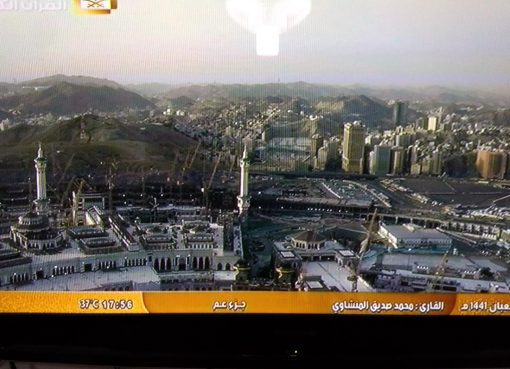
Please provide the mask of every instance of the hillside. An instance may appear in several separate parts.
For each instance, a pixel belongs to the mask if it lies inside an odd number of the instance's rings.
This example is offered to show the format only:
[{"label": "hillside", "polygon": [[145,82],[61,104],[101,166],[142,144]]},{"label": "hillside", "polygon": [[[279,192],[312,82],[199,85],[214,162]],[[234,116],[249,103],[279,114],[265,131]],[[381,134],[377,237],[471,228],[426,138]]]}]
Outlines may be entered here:
[{"label": "hillside", "polygon": [[137,108],[154,107],[153,103],[137,94],[121,89],[116,89],[104,86],[100,87],[75,85],[65,82],[63,82],[44,90],[35,92],[24,95],[13,96],[0,99],[0,108],[7,109],[15,109],[27,114],[51,113],[56,115],[77,114],[93,111],[107,112],[130,108]]},{"label": "hillside", "polygon": [[383,123],[390,121],[392,117],[392,109],[383,102],[363,96],[345,96],[333,98],[324,98],[316,104],[316,108],[319,113],[329,117],[332,121],[348,122],[346,121],[361,120],[365,124],[371,126],[381,125]]},{"label": "hillside", "polygon": [[143,96],[148,96],[150,97],[156,95],[163,94],[175,87],[169,84],[159,83],[144,83],[142,84],[129,84],[124,87]]},{"label": "hillside", "polygon": [[6,93],[12,90],[16,85],[8,83],[2,82],[0,82],[0,93]]},{"label": "hillside", "polygon": [[194,99],[203,98],[212,98],[216,97],[228,99],[264,99],[270,97],[285,97],[289,99],[300,97],[301,98],[313,101],[326,96],[334,96],[351,92],[349,89],[325,85],[311,84],[303,82],[295,82],[297,83],[277,84],[279,83],[267,84],[261,84],[247,85],[241,84],[223,85],[219,84],[209,85],[199,85],[183,86],[175,88],[163,95],[168,98],[174,98],[184,96]]},{"label": "hillside", "polygon": [[[186,152],[197,145],[195,141],[186,137],[169,127],[161,125],[128,125],[113,119],[103,119],[92,115],[88,115],[83,118],[77,118],[56,123],[49,126],[36,126],[20,125],[0,133],[0,167],[9,167],[18,168],[22,162],[29,163],[30,168],[38,142],[42,142],[47,149],[50,160],[58,149],[61,166],[74,154],[73,166],[69,169],[76,173],[89,173],[90,169],[99,167],[100,163],[114,158],[123,164],[125,169],[132,165],[144,165],[168,169],[176,150]],[[82,126],[85,133],[84,137],[80,137]]]},{"label": "hillside", "polygon": [[0,110],[0,121],[2,121],[3,120],[11,117],[11,115],[7,112]]},{"label": "hillside", "polygon": [[194,99],[220,97],[230,99],[258,99],[276,96],[290,98],[299,97],[314,102],[326,97],[363,95],[382,100],[393,100],[397,99],[432,103],[450,104],[454,103],[477,104],[487,104],[508,105],[510,101],[510,90],[480,90],[438,86],[408,87],[395,87],[356,85],[343,86],[300,82],[295,83],[245,84],[217,84],[193,85],[170,88],[161,96],[171,98],[186,96]]},{"label": "hillside", "polygon": [[104,86],[114,88],[122,88],[122,85],[110,80],[91,77],[85,76],[69,76],[61,74],[51,76],[34,79],[22,82],[20,85],[33,87],[48,86],[52,86],[57,85],[62,83],[66,83],[83,86],[91,86],[100,87]]}]

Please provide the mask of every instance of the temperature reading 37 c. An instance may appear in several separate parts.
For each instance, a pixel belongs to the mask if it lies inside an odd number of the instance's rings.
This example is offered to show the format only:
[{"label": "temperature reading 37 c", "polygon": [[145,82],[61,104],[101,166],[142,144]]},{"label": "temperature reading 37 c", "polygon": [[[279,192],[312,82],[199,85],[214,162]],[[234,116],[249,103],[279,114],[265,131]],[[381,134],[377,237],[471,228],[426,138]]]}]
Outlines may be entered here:
[{"label": "temperature reading 37 c", "polygon": [[105,300],[97,299],[83,299],[79,300],[79,309],[81,310],[131,310],[134,308],[134,304],[132,300],[126,299],[103,299]]}]

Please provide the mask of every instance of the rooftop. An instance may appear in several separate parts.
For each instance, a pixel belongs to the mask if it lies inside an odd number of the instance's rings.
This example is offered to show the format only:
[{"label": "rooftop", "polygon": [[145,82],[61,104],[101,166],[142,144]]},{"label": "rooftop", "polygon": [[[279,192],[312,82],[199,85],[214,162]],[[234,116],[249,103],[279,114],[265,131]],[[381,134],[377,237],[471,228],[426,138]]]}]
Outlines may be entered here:
[{"label": "rooftop", "polygon": [[410,224],[402,225],[391,225],[383,224],[382,226],[390,233],[397,238],[401,239],[404,238],[414,238],[445,239],[451,239],[447,234],[442,233],[435,229],[428,229],[424,228],[414,225]]},{"label": "rooftop", "polygon": [[[331,261],[324,261],[318,262],[304,262],[302,266],[302,274],[305,278],[308,276],[320,276],[321,278],[328,288],[336,287],[339,291],[346,292],[350,292],[352,289],[352,282],[347,279],[352,273],[347,269],[342,267],[335,262]],[[363,282],[358,282],[358,292],[373,292],[373,289],[367,284]]]},{"label": "rooftop", "polygon": [[290,237],[296,241],[307,242],[307,243],[314,242],[323,242],[327,239],[318,233],[310,230],[304,230],[306,231],[301,231],[290,236]]},{"label": "rooftop", "polygon": [[23,291],[37,290],[48,291],[77,291],[98,290],[110,285],[132,282],[136,284],[147,284],[151,283],[158,284],[160,280],[154,270],[150,266],[139,267],[128,269],[124,269],[120,271],[109,271],[107,272],[99,271],[87,273],[77,273],[40,280],[30,284],[18,286],[16,290]]}]

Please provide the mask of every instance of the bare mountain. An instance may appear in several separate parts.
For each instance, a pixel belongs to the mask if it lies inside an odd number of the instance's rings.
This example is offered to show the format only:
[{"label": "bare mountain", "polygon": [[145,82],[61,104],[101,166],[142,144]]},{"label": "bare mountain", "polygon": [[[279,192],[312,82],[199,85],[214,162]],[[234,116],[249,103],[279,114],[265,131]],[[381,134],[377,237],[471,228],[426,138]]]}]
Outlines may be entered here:
[{"label": "bare mountain", "polygon": [[20,162],[31,162],[38,142],[42,142],[50,159],[58,155],[63,157],[58,160],[64,164],[72,155],[74,158],[70,172],[78,173],[90,173],[89,169],[98,167],[102,161],[116,159],[123,163],[124,169],[129,165],[145,165],[168,169],[177,151],[187,152],[196,146],[196,142],[176,131],[171,127],[165,125],[145,124],[126,124],[112,118],[107,119],[92,115],[83,116],[45,126],[20,124],[0,133],[0,167],[9,167],[18,168]]},{"label": "bare mountain", "polygon": [[266,84],[253,84],[255,85],[239,84],[223,85],[219,84],[199,85],[183,86],[175,88],[166,93],[164,97],[171,98],[175,98],[183,96],[189,97],[193,99],[215,98],[238,99],[264,99],[270,97],[286,97],[290,99],[299,97],[305,99],[313,101],[326,96],[337,96],[341,94],[348,94],[353,91],[345,88],[325,85],[313,84],[301,82],[282,84],[278,83]]},{"label": "bare mountain", "polygon": [[161,96],[169,98],[175,98],[181,96],[185,96],[195,99],[217,98],[219,97],[229,99],[242,98],[260,99],[270,97],[302,98],[314,102],[324,97],[334,97],[346,95],[363,95],[384,100],[393,100],[397,99],[413,101],[432,102],[443,104],[459,103],[474,104],[495,104],[504,105],[510,103],[510,91],[496,91],[437,86],[412,87],[393,87],[358,85],[351,85],[347,86],[318,84],[302,82],[291,83],[256,84],[252,85],[244,84],[214,84],[181,86],[173,88]]},{"label": "bare mountain", "polygon": [[128,89],[142,95],[151,97],[157,95],[163,94],[173,89],[176,86],[162,83],[144,83],[142,84],[131,84],[124,86]]},{"label": "bare mountain", "polygon": [[83,86],[91,86],[100,87],[104,86],[114,88],[122,88],[123,86],[113,81],[105,79],[101,79],[87,76],[69,76],[61,74],[51,76],[39,78],[22,82],[20,85],[30,87],[48,87],[57,85],[62,83],[66,83]]},{"label": "bare mountain", "polygon": [[13,96],[0,99],[0,108],[7,109],[15,109],[27,114],[50,113],[58,115],[77,114],[92,111],[108,112],[130,108],[137,108],[154,107],[153,103],[137,94],[121,89],[116,89],[104,86],[101,87],[77,85],[64,82],[43,90],[34,92],[24,95]]},{"label": "bare mountain", "polygon": [[383,125],[391,120],[392,114],[392,110],[383,102],[376,99],[370,98],[364,95],[358,96],[345,96],[330,98],[323,98],[315,105],[318,112],[328,117],[335,122],[345,122],[359,120],[369,126],[374,126]]}]

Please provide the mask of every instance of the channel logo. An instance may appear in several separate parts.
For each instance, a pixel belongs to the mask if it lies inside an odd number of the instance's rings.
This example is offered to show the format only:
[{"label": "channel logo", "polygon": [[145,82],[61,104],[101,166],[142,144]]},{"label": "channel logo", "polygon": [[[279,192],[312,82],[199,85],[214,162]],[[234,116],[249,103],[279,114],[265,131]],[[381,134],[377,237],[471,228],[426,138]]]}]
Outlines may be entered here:
[{"label": "channel logo", "polygon": [[117,10],[117,0],[74,0],[73,5],[73,9],[76,14],[81,15],[106,15],[111,14],[112,10]]}]

